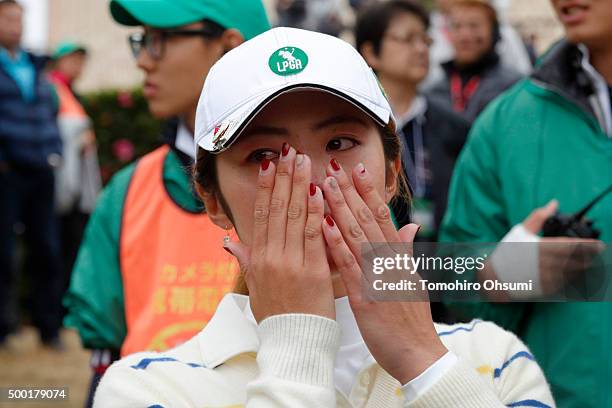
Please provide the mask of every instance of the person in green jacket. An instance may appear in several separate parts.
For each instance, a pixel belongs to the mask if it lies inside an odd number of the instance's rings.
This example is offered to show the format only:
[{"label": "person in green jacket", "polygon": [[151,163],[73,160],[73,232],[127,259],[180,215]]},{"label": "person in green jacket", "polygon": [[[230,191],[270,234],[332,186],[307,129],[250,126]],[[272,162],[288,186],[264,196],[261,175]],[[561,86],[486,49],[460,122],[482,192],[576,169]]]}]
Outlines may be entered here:
[{"label": "person in green jacket", "polygon": [[[210,68],[221,56],[241,43],[269,29],[270,25],[261,0],[159,0],[151,3],[138,0],[112,0],[109,5],[112,16],[120,25],[141,26],[141,31],[130,35],[129,42],[139,68],[145,73],[144,92],[153,116],[164,119],[176,118],[164,136],[166,143],[170,148],[163,161],[163,189],[176,205],[168,210],[195,219],[202,213],[203,205],[193,194],[190,179],[190,170],[194,157],[193,133],[196,109],[202,86]],[[127,198],[140,164],[150,157],[153,152],[140,160],[137,164],[128,166],[113,177],[100,196],[87,228],[72,275],[71,284],[63,302],[69,311],[64,325],[77,328],[84,347],[93,350],[91,364],[94,371],[88,406],[99,379],[108,365],[117,358],[129,332],[129,321],[125,277],[126,269],[123,241],[129,231],[125,231],[125,213]],[[181,296],[178,303],[154,303],[153,307],[175,307],[179,314],[185,312],[185,296]],[[176,231],[166,239],[180,242],[180,231]],[[212,301],[204,307],[214,309]],[[150,284],[144,280],[143,288]]]},{"label": "person in green jacket", "polygon": [[[575,213],[612,184],[612,122],[611,118],[612,52],[612,2],[588,0],[572,5],[560,0],[551,0],[566,31],[566,38],[554,45],[544,57],[531,77],[520,82],[492,103],[476,121],[456,167],[450,189],[448,207],[441,230],[440,240],[444,242],[495,242],[500,241],[539,242],[569,241],[569,238],[542,238],[538,236],[546,219],[557,212]],[[612,394],[608,391],[612,380],[612,303],[594,302],[550,303],[470,303],[454,304],[455,309],[468,317],[476,316],[494,321],[518,334],[528,345],[545,372],[559,407],[567,408],[612,407]],[[542,244],[536,247],[536,269],[543,293],[553,291],[563,259],[570,254],[553,254]],[[600,240],[606,242],[612,241],[612,194],[607,194],[587,214],[601,232]],[[592,259],[598,253],[604,265],[612,265],[609,246],[602,254],[603,244],[583,239],[596,245],[583,245],[585,258]],[[511,273],[519,273],[517,258],[510,265]],[[566,245],[566,251],[574,250],[576,246]],[[500,278],[501,269],[491,272]]]}]

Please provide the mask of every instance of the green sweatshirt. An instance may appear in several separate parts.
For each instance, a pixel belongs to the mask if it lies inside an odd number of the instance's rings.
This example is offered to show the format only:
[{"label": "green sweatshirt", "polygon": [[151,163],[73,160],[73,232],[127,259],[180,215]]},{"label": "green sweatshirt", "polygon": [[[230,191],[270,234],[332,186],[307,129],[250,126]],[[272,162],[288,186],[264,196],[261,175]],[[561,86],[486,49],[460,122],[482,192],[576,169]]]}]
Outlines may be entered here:
[{"label": "green sweatshirt", "polygon": [[[126,335],[122,277],[119,260],[119,241],[121,233],[121,223],[124,203],[136,164],[132,164],[116,174],[101,194],[87,227],[72,274],[70,287],[64,299],[64,304],[68,310],[64,325],[77,328],[84,346],[91,349],[108,349],[119,350]],[[173,201],[189,212],[202,212],[203,206],[193,195],[189,177],[176,153],[171,150],[164,161],[163,180],[166,189]]]},{"label": "green sweatshirt", "polygon": [[[523,221],[533,209],[544,205],[553,198],[559,200],[561,213],[575,213],[612,183],[612,139],[605,134],[593,115],[569,97],[573,89],[553,85],[557,79],[566,77],[556,74],[567,66],[565,49],[552,51],[544,71],[552,77],[551,83],[546,83],[540,74],[519,83],[489,106],[475,123],[467,143],[458,160],[450,187],[448,207],[439,236],[442,242],[498,242],[514,225]],[[573,303],[496,304],[455,304],[454,309],[467,317],[478,317],[494,321],[517,334],[528,344],[547,376],[559,407],[567,408],[612,407],[612,395],[609,390],[612,379],[612,303]],[[604,256],[605,265],[612,265],[610,246],[612,239],[612,193],[595,206],[587,215],[602,232],[601,239],[609,244]]]}]

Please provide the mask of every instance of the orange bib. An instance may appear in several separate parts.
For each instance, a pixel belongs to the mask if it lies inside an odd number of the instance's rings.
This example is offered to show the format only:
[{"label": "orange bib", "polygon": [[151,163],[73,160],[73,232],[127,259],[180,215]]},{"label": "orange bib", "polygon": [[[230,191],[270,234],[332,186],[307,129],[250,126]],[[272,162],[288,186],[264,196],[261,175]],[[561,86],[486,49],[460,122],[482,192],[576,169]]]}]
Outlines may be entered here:
[{"label": "orange bib", "polygon": [[49,77],[49,80],[54,84],[59,100],[59,110],[58,115],[62,117],[71,117],[86,118],[87,116],[85,110],[81,104],[71,91],[67,85],[62,82]]},{"label": "orange bib", "polygon": [[238,269],[236,262],[222,247],[224,231],[212,223],[206,214],[193,214],[179,207],[168,194],[163,183],[163,164],[170,148],[163,146],[142,158],[135,169],[124,206],[120,242],[120,258],[124,292],[127,333],[121,352],[122,356],[145,350],[166,350],[191,338],[203,328],[212,316],[220,300],[232,288]]}]

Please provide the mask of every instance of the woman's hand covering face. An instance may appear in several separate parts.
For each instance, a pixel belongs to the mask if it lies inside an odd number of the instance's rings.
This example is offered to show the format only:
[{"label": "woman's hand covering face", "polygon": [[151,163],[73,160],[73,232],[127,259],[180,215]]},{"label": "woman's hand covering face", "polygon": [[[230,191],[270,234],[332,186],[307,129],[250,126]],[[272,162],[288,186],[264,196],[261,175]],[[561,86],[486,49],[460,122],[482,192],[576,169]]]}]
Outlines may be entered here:
[{"label": "woman's hand covering face", "polygon": [[[267,159],[262,162],[259,172],[254,209],[252,243],[250,248],[238,243],[230,243],[226,246],[239,259],[249,291],[250,301],[255,318],[259,321],[273,315],[289,313],[307,313],[335,319],[334,296],[327,250],[341,277],[363,338],[378,363],[401,383],[405,383],[416,377],[447,351],[439,339],[433,325],[429,303],[426,298],[411,302],[373,301],[362,296],[363,272],[359,264],[362,246],[368,247],[369,243],[376,243],[376,251],[391,257],[396,253],[384,243],[411,243],[418,229],[416,225],[410,224],[398,232],[395,228],[385,201],[375,187],[369,173],[362,164],[357,165],[349,177],[336,161],[332,160],[326,170],[328,175],[322,186],[325,196],[324,200],[321,189],[311,183],[311,159],[285,144],[277,165]],[[324,201],[328,204],[330,215],[324,216]]]},{"label": "woman's hand covering face", "polygon": [[[358,164],[349,176],[333,159],[327,169],[328,176],[322,188],[331,213],[323,223],[323,232],[334,263],[340,273],[362,336],[374,358],[386,371],[403,384],[415,378],[448,351],[440,341],[433,325],[427,293],[417,293],[414,300],[409,302],[387,301],[376,301],[365,296],[364,284],[368,283],[359,262],[363,250],[376,252],[376,256],[395,257],[396,251],[387,244],[407,243],[410,248],[419,227],[414,224],[407,225],[398,232],[393,224],[387,204],[379,194],[368,171],[362,164]],[[411,275],[413,279],[419,275]]]},{"label": "woman's hand covering face", "polygon": [[324,203],[321,190],[311,185],[311,162],[308,156],[296,153],[295,149],[285,144],[277,164],[265,159],[260,166],[254,207],[252,243],[250,248],[238,243],[231,243],[226,246],[237,257],[244,275],[249,292],[251,307],[258,322],[272,315],[290,313],[302,313],[318,315],[335,320],[334,297],[321,222],[324,214]]}]

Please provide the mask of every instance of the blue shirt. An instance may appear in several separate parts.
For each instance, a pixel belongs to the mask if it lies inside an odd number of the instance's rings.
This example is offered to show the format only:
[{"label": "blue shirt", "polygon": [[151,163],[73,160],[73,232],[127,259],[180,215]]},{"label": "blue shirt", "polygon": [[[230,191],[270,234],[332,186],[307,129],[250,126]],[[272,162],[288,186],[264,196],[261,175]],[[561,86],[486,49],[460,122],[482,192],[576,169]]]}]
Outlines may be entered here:
[{"label": "blue shirt", "polygon": [[17,51],[15,58],[12,58],[8,51],[5,49],[0,47],[0,65],[15,82],[19,88],[25,101],[30,102],[34,100],[35,96],[35,89],[36,71],[34,66],[27,54],[21,50]]}]

